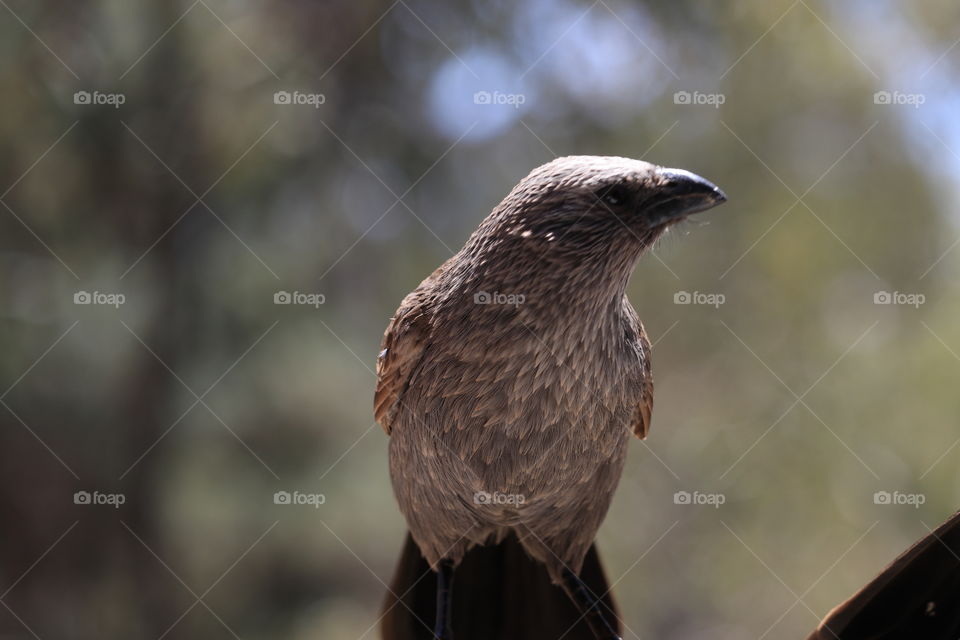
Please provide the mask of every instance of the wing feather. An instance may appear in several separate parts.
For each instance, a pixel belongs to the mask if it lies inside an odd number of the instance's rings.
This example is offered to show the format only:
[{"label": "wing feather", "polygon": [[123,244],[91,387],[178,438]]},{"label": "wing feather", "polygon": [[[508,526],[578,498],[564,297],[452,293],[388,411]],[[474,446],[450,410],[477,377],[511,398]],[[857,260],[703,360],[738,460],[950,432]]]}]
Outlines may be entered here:
[{"label": "wing feather", "polygon": [[450,261],[438,269],[403,300],[386,329],[377,361],[377,382],[374,398],[374,417],[387,434],[391,433],[393,423],[404,395],[429,343],[431,332],[431,318],[434,301],[433,286]]},{"label": "wing feather", "polygon": [[649,432],[651,425],[654,390],[651,363],[651,352],[652,348],[642,323],[629,301],[624,297],[625,317],[627,321],[626,334],[627,339],[637,352],[640,359],[640,366],[635,376],[635,381],[638,403],[631,426],[633,432],[639,439],[644,439]]}]

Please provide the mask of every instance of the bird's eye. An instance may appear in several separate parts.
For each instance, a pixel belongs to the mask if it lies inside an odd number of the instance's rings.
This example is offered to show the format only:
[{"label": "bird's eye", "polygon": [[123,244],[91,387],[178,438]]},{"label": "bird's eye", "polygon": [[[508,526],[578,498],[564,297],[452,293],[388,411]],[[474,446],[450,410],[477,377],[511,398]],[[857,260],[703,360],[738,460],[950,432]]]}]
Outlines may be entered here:
[{"label": "bird's eye", "polygon": [[618,206],[627,201],[629,195],[621,185],[614,185],[603,189],[597,194],[602,202],[609,206]]}]

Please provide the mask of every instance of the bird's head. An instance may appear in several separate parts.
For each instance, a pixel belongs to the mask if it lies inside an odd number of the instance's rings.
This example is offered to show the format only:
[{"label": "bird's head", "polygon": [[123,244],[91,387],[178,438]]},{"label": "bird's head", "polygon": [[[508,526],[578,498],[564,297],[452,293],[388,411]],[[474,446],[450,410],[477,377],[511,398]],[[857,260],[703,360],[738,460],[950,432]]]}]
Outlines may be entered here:
[{"label": "bird's head", "polygon": [[[646,162],[619,157],[571,156],[557,159],[538,168],[522,179],[474,232],[445,277],[466,293],[478,291],[523,291],[530,315],[539,304],[569,310],[574,316],[583,315],[582,310],[619,306],[635,262],[669,227],[694,214],[723,203],[727,196],[711,182],[687,171],[660,167]],[[493,308],[492,313],[507,314],[502,306]],[[568,303],[559,307],[553,301],[562,299]]]},{"label": "bird's head", "polygon": [[526,240],[529,245],[545,250],[552,245],[555,249],[549,252],[578,254],[585,250],[595,251],[605,245],[613,246],[634,245],[641,250],[654,242],[667,228],[691,215],[717,206],[726,200],[725,194],[711,182],[686,170],[664,168],[642,161],[619,157],[595,156],[569,156],[556,159],[534,170],[517,185],[491,215],[490,220],[503,233]]}]

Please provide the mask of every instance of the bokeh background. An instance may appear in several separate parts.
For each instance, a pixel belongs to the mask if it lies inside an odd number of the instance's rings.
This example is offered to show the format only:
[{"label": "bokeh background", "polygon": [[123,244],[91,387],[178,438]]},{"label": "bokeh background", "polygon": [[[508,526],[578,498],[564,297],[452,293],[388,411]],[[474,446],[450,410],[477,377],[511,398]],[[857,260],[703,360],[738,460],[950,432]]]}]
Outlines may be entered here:
[{"label": "bokeh background", "polygon": [[[657,394],[651,437],[632,445],[626,472],[599,541],[631,639],[804,638],[822,615],[960,505],[958,244],[960,16],[955,2],[788,0],[772,2],[482,1],[51,1],[1,0],[0,5],[0,426],[0,635],[6,638],[375,638],[379,606],[404,534],[386,471],[387,438],[372,421],[373,370],[383,328],[402,297],[455,250],[506,191],[533,167],[565,154],[625,155],[700,172],[726,189],[730,202],[675,231],[638,268],[628,290],[653,339]],[[301,495],[318,504],[275,504],[274,495]]]}]

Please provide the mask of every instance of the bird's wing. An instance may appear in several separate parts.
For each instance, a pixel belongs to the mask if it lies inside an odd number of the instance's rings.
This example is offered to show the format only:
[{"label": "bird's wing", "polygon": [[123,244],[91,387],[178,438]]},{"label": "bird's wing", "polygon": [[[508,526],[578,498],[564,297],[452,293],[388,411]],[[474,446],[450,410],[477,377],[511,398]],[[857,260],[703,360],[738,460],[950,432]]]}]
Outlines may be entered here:
[{"label": "bird's wing", "polygon": [[374,398],[374,417],[387,434],[391,433],[392,425],[404,393],[428,343],[430,332],[431,283],[440,270],[435,273],[405,298],[386,329],[377,362],[377,383]]},{"label": "bird's wing", "polygon": [[651,346],[643,325],[629,301],[624,297],[627,339],[638,356],[640,362],[634,377],[638,399],[637,406],[631,424],[632,431],[637,437],[644,439],[649,431],[651,423],[654,390],[651,363]]}]

